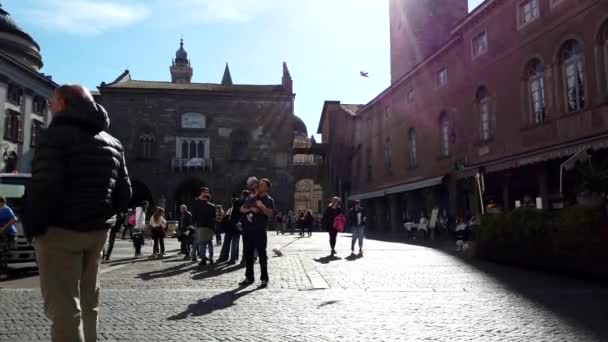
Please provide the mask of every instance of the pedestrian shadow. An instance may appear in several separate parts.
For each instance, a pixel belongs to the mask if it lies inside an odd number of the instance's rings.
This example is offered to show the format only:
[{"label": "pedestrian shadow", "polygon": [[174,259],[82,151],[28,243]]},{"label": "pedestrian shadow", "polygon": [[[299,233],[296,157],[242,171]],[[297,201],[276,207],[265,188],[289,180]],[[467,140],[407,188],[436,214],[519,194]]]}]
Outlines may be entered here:
[{"label": "pedestrian shadow", "polygon": [[199,300],[195,303],[189,305],[186,310],[178,314],[169,317],[168,320],[173,321],[182,320],[191,317],[198,317],[207,315],[212,313],[215,311],[223,310],[233,306],[238,299],[259,289],[259,287],[244,291],[240,291],[245,289],[247,286],[240,286],[235,289],[218,294],[206,299]]},{"label": "pedestrian shadow", "polygon": [[239,264],[233,265],[228,266],[228,264],[223,264],[217,265],[207,265],[205,269],[201,272],[195,274],[192,278],[194,280],[200,280],[215,277],[242,269],[246,267]]},{"label": "pedestrian shadow", "polygon": [[355,261],[364,257],[363,256],[362,254],[351,254],[345,258],[348,261]]},{"label": "pedestrian shadow", "polygon": [[329,255],[327,256],[315,259],[312,259],[316,262],[324,264],[328,264],[333,261],[343,260],[339,257],[334,255]]},{"label": "pedestrian shadow", "polygon": [[152,271],[139,274],[137,277],[145,281],[147,281],[159,278],[166,278],[176,276],[180,274],[188,272],[194,269],[196,265],[189,263],[185,263],[178,265],[160,270]]}]

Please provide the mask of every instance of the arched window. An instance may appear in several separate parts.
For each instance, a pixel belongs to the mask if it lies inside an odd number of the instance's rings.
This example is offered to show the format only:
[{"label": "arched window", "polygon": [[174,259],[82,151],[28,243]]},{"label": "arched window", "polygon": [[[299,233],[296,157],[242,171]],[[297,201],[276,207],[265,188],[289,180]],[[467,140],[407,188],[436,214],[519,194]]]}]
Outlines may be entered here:
[{"label": "arched window", "polygon": [[387,175],[392,173],[392,146],[390,138],[387,138],[384,145],[384,154],[385,168],[385,172]]},{"label": "arched window", "polygon": [[441,151],[441,155],[445,157],[449,156],[450,151],[449,144],[450,144],[449,137],[449,120],[446,112],[442,112],[440,116],[439,124],[440,128],[440,139]]},{"label": "arched window", "polygon": [[545,96],[544,73],[544,67],[542,63],[539,59],[533,59],[528,63],[527,68],[528,92],[530,112],[530,124],[538,124],[543,122],[545,118]]},{"label": "arched window", "polygon": [[145,159],[152,159],[153,152],[153,146],[155,142],[155,139],[153,135],[149,133],[145,133],[147,134],[142,134],[139,138],[140,144],[140,148],[139,152],[140,154],[140,158]]},{"label": "arched window", "polygon": [[584,70],[583,62],[584,56],[581,44],[575,40],[569,40],[563,44],[560,50],[560,58],[563,74],[566,105],[566,111],[570,113],[580,111],[585,107]]},{"label": "arched window", "polygon": [[416,132],[414,128],[410,128],[408,135],[409,145],[410,163],[410,167],[415,167],[417,164],[417,149],[416,136]]},{"label": "arched window", "polygon": [[598,35],[598,50],[600,51],[601,59],[598,63],[603,70],[603,86],[604,94],[608,96],[608,20],[602,26]]},{"label": "arched window", "polygon": [[481,136],[482,141],[487,141],[491,139],[493,134],[492,129],[491,111],[490,102],[490,98],[487,89],[484,87],[480,87],[477,92],[477,101],[480,118],[480,122]]}]

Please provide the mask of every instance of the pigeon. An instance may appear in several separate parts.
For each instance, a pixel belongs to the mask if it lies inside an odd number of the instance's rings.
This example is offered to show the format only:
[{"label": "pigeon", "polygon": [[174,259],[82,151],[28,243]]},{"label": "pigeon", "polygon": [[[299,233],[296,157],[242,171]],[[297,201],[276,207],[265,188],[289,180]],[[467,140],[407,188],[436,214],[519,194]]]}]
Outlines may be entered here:
[{"label": "pigeon", "polygon": [[369,72],[365,71],[360,71],[360,76],[368,78],[369,76]]}]

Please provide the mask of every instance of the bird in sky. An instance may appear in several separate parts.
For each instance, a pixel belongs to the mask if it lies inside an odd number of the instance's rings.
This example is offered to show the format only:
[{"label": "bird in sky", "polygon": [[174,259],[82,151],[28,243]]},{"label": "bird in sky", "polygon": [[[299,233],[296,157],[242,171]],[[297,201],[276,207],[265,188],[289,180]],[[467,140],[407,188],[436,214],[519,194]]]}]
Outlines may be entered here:
[{"label": "bird in sky", "polygon": [[360,71],[360,76],[368,78],[369,76],[369,72],[365,71]]}]

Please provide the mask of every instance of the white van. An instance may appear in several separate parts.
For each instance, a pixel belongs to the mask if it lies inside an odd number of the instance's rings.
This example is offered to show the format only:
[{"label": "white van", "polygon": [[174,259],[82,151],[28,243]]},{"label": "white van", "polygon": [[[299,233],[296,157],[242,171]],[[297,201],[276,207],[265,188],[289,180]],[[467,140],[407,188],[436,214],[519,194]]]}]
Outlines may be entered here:
[{"label": "white van", "polygon": [[0,173],[0,195],[6,199],[6,203],[14,212],[18,219],[17,226],[16,249],[9,251],[9,264],[15,263],[36,262],[34,246],[26,239],[22,223],[19,217],[23,216],[24,206],[25,189],[27,184],[31,178],[31,174],[12,174]]}]

